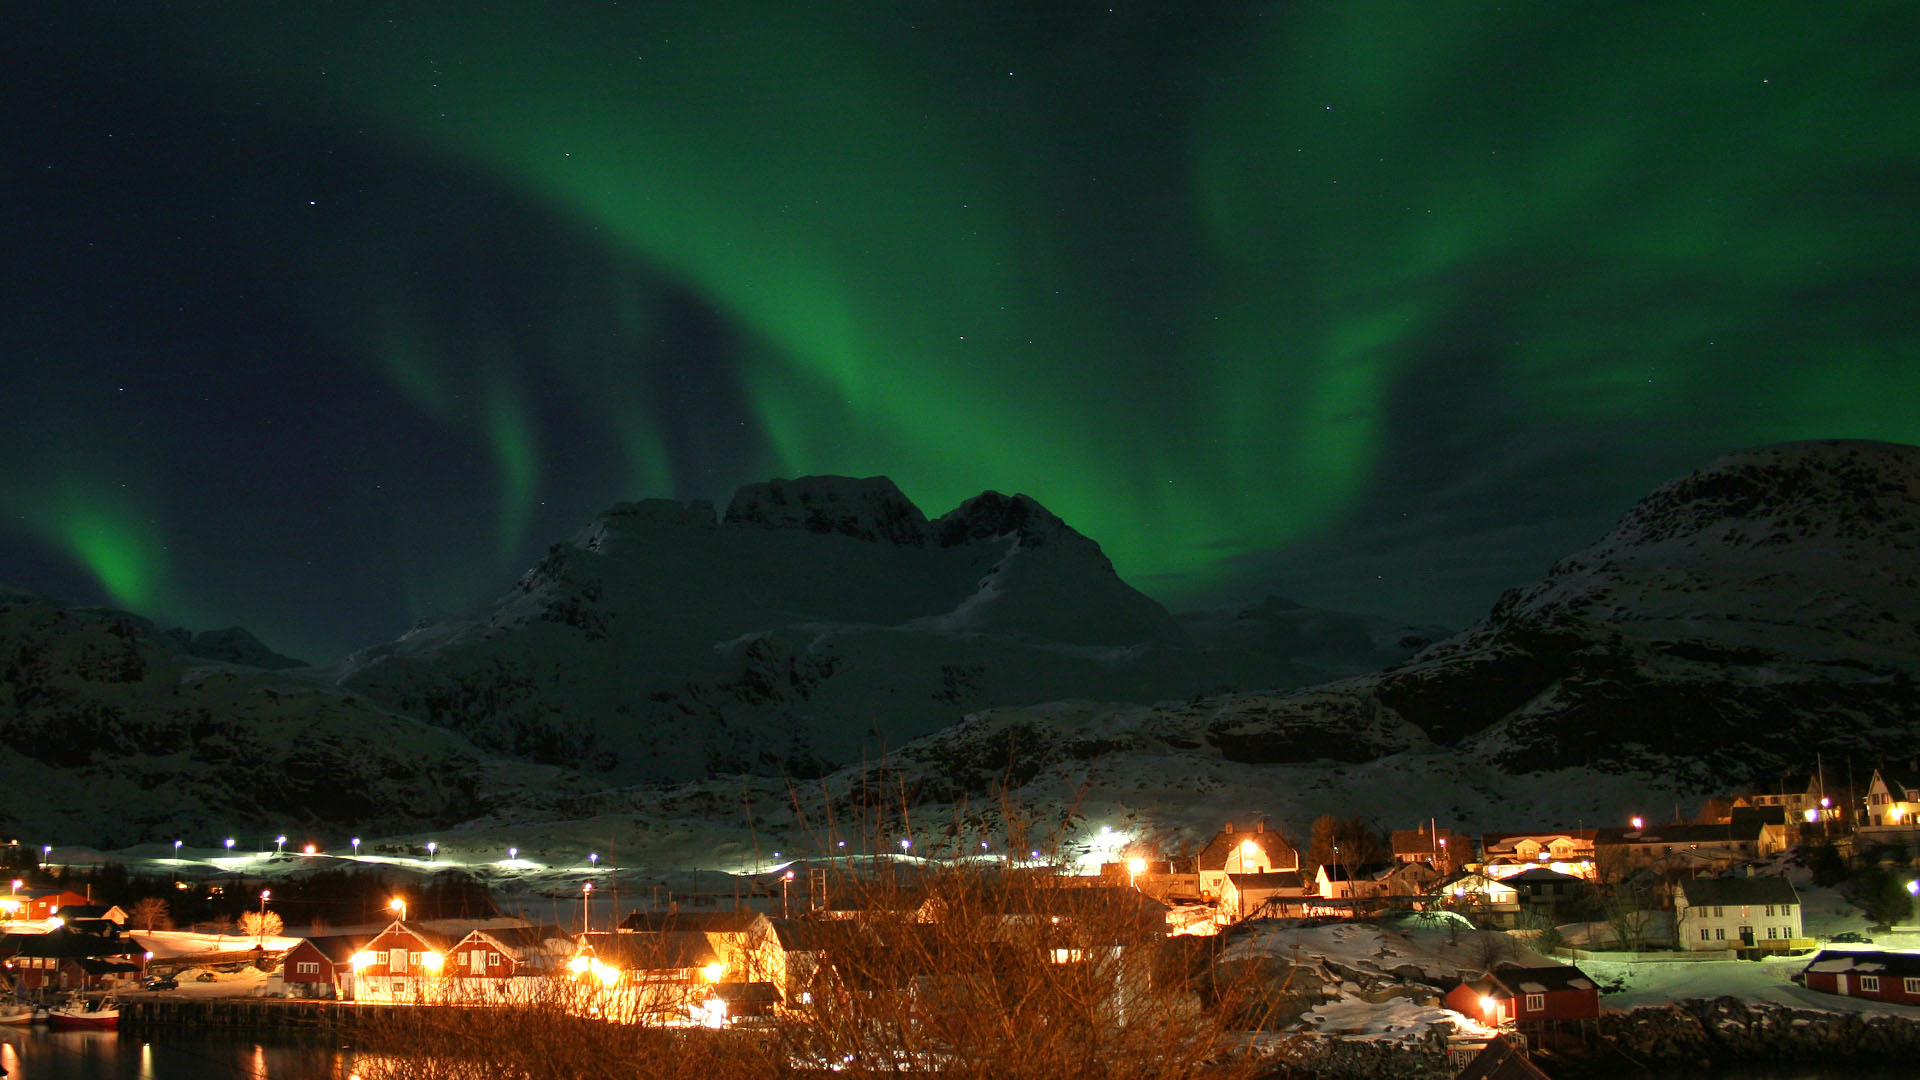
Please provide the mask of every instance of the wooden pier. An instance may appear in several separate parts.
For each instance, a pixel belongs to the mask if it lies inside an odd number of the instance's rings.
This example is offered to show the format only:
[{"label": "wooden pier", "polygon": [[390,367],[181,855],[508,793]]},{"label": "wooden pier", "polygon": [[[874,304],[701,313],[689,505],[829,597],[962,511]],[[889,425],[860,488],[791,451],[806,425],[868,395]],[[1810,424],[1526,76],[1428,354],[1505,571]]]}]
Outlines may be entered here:
[{"label": "wooden pier", "polygon": [[155,994],[120,998],[120,1027],[137,1031],[151,1029],[298,1031],[312,1032],[335,1031],[354,1028],[367,1016],[366,1009],[386,1007],[337,1001],[236,997],[194,997]]}]

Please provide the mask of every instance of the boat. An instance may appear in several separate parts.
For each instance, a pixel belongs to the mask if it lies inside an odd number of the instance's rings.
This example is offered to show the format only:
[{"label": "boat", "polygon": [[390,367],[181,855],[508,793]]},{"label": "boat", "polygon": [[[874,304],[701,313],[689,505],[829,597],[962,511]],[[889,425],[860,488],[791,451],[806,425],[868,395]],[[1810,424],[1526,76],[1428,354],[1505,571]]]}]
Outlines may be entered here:
[{"label": "boat", "polygon": [[33,1005],[25,1003],[10,1003],[0,1003],[0,1025],[16,1025],[29,1024],[34,1020],[35,1010]]},{"label": "boat", "polygon": [[47,1010],[48,1021],[53,1029],[116,1029],[119,1013],[118,1001],[110,997],[94,1000],[71,998]]}]

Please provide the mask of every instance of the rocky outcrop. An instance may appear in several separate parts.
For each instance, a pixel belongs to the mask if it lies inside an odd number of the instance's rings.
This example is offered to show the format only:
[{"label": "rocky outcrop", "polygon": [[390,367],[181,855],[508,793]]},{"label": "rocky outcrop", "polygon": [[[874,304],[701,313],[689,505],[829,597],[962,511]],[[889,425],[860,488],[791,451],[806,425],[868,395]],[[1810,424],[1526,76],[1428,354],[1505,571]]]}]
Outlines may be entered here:
[{"label": "rocky outcrop", "polygon": [[1598,1032],[1632,1059],[1653,1066],[1709,1066],[1742,1062],[1907,1063],[1920,1056],[1920,1018],[1797,1009],[1727,997],[1708,1000],[1689,1000],[1665,1007],[1643,1008],[1621,1013],[1602,1013]]}]

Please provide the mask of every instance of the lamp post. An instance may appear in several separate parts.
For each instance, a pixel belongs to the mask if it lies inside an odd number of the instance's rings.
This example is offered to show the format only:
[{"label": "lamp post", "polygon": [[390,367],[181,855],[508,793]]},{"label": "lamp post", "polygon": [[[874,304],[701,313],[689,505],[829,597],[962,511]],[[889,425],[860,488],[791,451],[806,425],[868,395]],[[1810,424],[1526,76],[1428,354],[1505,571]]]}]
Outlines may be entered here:
[{"label": "lamp post", "polygon": [[518,851],[517,847],[509,847],[508,852],[508,858],[509,862],[517,860]]},{"label": "lamp post", "polygon": [[406,919],[407,907],[406,901],[400,897],[395,897],[389,902],[388,909],[398,912],[398,921],[404,923]]},{"label": "lamp post", "polygon": [[583,882],[582,934],[586,934],[590,928],[590,898],[593,888],[592,881]]},{"label": "lamp post", "polygon": [[176,839],[173,844],[174,857],[177,863],[180,857],[180,853],[183,843],[181,839]]},{"label": "lamp post", "polygon": [[234,837],[227,837],[224,841],[224,848],[230,856],[235,843]]},{"label": "lamp post", "polygon": [[350,842],[353,850],[354,858],[357,860],[359,856],[359,850],[361,842],[360,837],[352,837]]},{"label": "lamp post", "polygon": [[260,894],[260,902],[257,927],[257,943],[263,947],[266,924],[264,918],[266,904],[270,896],[270,890],[264,888]]},{"label": "lamp post", "polygon": [[284,855],[284,848],[287,838],[284,834],[276,835],[275,842],[276,846],[275,856]]},{"label": "lamp post", "polygon": [[437,848],[437,842],[433,841],[428,841],[426,845],[429,856],[429,861],[433,861]]},{"label": "lamp post", "polygon": [[597,864],[599,857],[598,853],[589,853],[588,857],[591,869],[597,869]]},{"label": "lamp post", "polygon": [[793,870],[789,869],[782,875],[782,892],[783,918],[790,918],[789,889],[795,875]]}]

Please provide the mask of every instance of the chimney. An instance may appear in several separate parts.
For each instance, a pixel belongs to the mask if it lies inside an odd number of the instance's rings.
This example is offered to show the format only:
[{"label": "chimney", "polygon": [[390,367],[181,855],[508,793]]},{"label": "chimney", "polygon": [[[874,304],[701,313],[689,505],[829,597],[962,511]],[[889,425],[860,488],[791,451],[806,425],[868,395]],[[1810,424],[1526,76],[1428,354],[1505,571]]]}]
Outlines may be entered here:
[{"label": "chimney", "polygon": [[1224,833],[1231,834],[1234,832],[1234,825],[1230,822],[1225,824]]},{"label": "chimney", "polygon": [[1256,833],[1264,833],[1264,819],[1262,819],[1256,823]]}]

